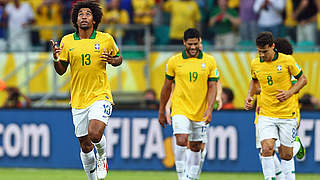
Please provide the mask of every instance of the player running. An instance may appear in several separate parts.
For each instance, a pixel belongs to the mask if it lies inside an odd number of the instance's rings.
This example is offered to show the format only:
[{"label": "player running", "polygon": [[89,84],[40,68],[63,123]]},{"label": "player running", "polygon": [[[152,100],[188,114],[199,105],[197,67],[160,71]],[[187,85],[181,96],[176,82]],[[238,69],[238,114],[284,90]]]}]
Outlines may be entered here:
[{"label": "player running", "polygon": [[[89,180],[104,179],[108,172],[108,167],[106,157],[106,139],[104,135],[104,131],[112,112],[112,107],[113,101],[111,91],[106,72],[106,64],[110,64],[113,66],[119,66],[122,62],[122,58],[119,54],[119,50],[113,38],[110,34],[100,32],[96,30],[102,18],[102,12],[99,4],[93,1],[79,1],[73,6],[72,13],[72,22],[77,32],[67,35],[63,37],[59,48],[56,42],[51,41],[53,47],[54,67],[56,71],[59,75],[64,75],[70,63],[71,75],[71,101],[73,121],[75,129],[75,134],[80,143],[81,151],[80,155],[83,166]],[[97,153],[95,158],[94,149],[95,146]]]}]

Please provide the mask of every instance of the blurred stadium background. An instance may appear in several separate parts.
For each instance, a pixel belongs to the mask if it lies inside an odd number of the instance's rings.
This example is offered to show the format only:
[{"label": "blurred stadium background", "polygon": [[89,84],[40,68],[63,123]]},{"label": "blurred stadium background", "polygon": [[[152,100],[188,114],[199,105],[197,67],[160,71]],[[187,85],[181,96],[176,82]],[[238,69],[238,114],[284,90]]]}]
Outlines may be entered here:
[{"label": "blurred stadium background", "polygon": [[[165,65],[167,58],[185,48],[180,40],[183,30],[189,27],[198,27],[202,31],[204,51],[214,55],[221,73],[221,81],[225,91],[225,110],[215,113],[213,122],[209,130],[208,152],[202,179],[253,179],[262,178],[260,165],[255,145],[253,118],[253,112],[242,111],[250,79],[250,60],[256,56],[254,41],[256,33],[268,24],[277,36],[288,38],[294,46],[296,60],[302,67],[308,79],[308,85],[299,93],[302,111],[302,120],[299,134],[307,150],[306,158],[296,162],[297,179],[320,179],[320,164],[320,92],[320,58],[319,54],[320,32],[319,0],[311,0],[300,14],[295,13],[302,1],[288,0],[278,0],[284,3],[280,15],[275,15],[279,20],[267,18],[261,22],[262,14],[254,13],[254,4],[257,0],[139,0],[100,0],[104,13],[104,18],[98,30],[113,33],[125,62],[120,67],[114,68],[108,65],[107,70],[115,101],[114,112],[107,131],[109,163],[111,171],[110,178],[124,180],[133,174],[150,179],[175,179],[172,146],[172,128],[161,129],[157,120],[157,111],[160,91],[163,83]],[[48,42],[51,39],[59,41],[63,35],[73,32],[70,17],[71,6],[77,0],[0,0],[0,107],[0,151],[0,174],[0,179],[19,179],[37,171],[39,179],[48,179],[40,174],[52,174],[53,179],[86,179],[85,175],[81,170],[78,142],[74,136],[69,102],[69,72],[61,77],[57,75],[52,67],[52,56]],[[215,19],[223,7],[233,16],[234,21],[224,17]],[[20,2],[21,11],[10,10],[10,4]],[[54,170],[52,169],[80,169],[78,170]],[[37,168],[35,169],[14,169],[12,168]],[[18,103],[14,103],[14,98],[18,98]],[[49,168],[51,170],[39,170]]]}]

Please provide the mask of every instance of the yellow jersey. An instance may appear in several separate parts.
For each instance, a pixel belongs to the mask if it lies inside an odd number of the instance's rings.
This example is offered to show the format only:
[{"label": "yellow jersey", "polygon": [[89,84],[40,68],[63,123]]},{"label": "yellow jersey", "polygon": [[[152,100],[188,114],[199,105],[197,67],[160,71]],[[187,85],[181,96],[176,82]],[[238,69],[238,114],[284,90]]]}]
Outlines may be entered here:
[{"label": "yellow jersey", "polygon": [[296,99],[294,95],[281,103],[276,97],[279,92],[276,90],[284,90],[286,91],[290,89],[292,85],[291,82],[291,75],[298,79],[303,73],[301,69],[294,59],[292,55],[286,55],[275,51],[275,55],[271,62],[266,62],[259,58],[255,58],[251,63],[251,71],[252,79],[258,80],[261,88],[261,95],[259,104],[260,108],[260,115],[271,117],[284,119],[288,119],[297,117]]},{"label": "yellow jersey", "polygon": [[[297,113],[296,117],[298,121],[299,124],[300,122],[300,112],[299,103],[298,94],[295,94],[293,95],[295,99],[296,115]],[[257,95],[256,98],[256,108],[257,106],[255,113],[255,119],[254,124],[257,124],[258,122],[259,113],[260,109],[259,105],[260,99],[260,95]]]},{"label": "yellow jersey", "polygon": [[201,20],[201,16],[199,8],[196,2],[194,1],[176,1],[170,0],[164,3],[164,10],[169,12],[170,14],[171,12],[170,29],[170,38],[173,39],[177,39],[182,40],[183,38],[184,31],[189,28],[195,28],[197,23]]},{"label": "yellow jersey", "polygon": [[104,12],[103,20],[105,24],[108,24],[106,30],[105,28],[105,32],[110,34],[115,37],[124,36],[124,31],[115,27],[115,25],[120,24],[122,25],[129,24],[130,19],[127,11],[123,9],[121,10],[117,10],[113,9],[115,10],[105,11]]},{"label": "yellow jersey", "polygon": [[113,103],[110,85],[108,79],[106,69],[106,63],[100,60],[104,49],[108,52],[112,51],[112,55],[115,56],[119,54],[119,50],[112,36],[106,33],[99,32],[94,30],[90,38],[88,39],[80,39],[77,33],[69,34],[63,37],[60,46],[64,43],[64,46],[59,57],[61,61],[69,62],[71,70],[71,104],[72,108],[80,109],[85,108],[89,106],[94,102],[98,100],[107,100]]},{"label": "yellow jersey", "polygon": [[[134,14],[146,13],[150,13],[153,9],[155,6],[155,0],[132,0],[131,3],[132,3],[132,7],[134,12]],[[141,16],[134,15],[133,20],[135,24],[141,24],[148,25],[152,24],[153,18],[151,15]]]},{"label": "yellow jersey", "polygon": [[[62,25],[63,22],[61,13],[61,6],[57,3],[53,3],[50,7],[46,6],[43,6],[40,8],[38,13],[36,13],[36,19],[37,25],[42,26],[50,26],[52,29],[55,25],[56,26]],[[61,37],[61,30],[60,28],[57,34],[54,32],[57,30],[49,29],[42,29],[44,30],[39,30],[40,39],[42,40],[49,41],[52,39],[56,39]],[[56,34],[57,36],[57,37],[55,36]]]},{"label": "yellow jersey", "polygon": [[216,62],[213,56],[207,54],[200,51],[198,57],[192,58],[188,57],[185,51],[170,58],[166,66],[166,78],[175,81],[175,86],[172,97],[172,111],[171,116],[178,115],[184,115],[189,119],[193,121],[204,121],[203,117],[208,105],[207,96],[208,85],[208,81],[218,81],[219,77],[219,72],[217,68]]}]

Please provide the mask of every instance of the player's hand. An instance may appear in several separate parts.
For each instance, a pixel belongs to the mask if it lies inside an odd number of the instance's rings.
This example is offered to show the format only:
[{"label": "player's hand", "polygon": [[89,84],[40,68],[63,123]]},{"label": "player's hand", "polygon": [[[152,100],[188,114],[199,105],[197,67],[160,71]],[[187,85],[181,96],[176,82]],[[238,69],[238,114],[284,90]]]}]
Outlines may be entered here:
[{"label": "player's hand", "polygon": [[253,108],[253,103],[252,105],[253,99],[254,98],[250,96],[246,98],[245,103],[245,107],[244,105],[245,110],[249,110]]},{"label": "player's hand", "polygon": [[285,101],[286,100],[293,95],[288,91],[280,90],[276,90],[279,92],[276,96],[277,99],[281,102]]},{"label": "player's hand", "polygon": [[103,51],[103,52],[101,56],[100,55],[101,61],[102,61],[112,65],[113,63],[114,65],[115,59],[112,54],[113,52],[113,50],[111,50],[108,54],[104,48]]},{"label": "player's hand", "polygon": [[50,40],[53,50],[53,55],[54,59],[58,60],[56,59],[58,59],[61,52],[63,48],[64,44],[62,43],[61,47],[59,47],[57,46],[57,42],[55,42],[52,40]]},{"label": "player's hand", "polygon": [[209,124],[212,120],[212,110],[211,109],[207,109],[204,114],[203,119],[205,119],[205,124]]},{"label": "player's hand", "polygon": [[165,126],[169,124],[168,123],[166,119],[166,117],[164,113],[165,112],[159,112],[159,117],[158,117],[160,125],[164,128],[167,127]]}]

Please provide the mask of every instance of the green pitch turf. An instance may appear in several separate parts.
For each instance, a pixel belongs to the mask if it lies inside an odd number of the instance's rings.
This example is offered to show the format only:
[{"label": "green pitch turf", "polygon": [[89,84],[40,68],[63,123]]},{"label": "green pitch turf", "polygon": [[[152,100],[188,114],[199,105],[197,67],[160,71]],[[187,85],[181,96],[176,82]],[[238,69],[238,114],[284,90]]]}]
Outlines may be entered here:
[{"label": "green pitch turf", "polygon": [[[13,180],[76,180],[88,180],[83,170],[72,170],[50,169],[24,169],[20,168],[16,169],[8,168],[0,168],[0,179]],[[106,180],[177,180],[175,171],[115,171],[110,171]],[[201,176],[201,180],[256,180],[263,179],[262,173],[214,173],[204,172]],[[320,174],[297,174],[297,180],[320,180]]]}]

